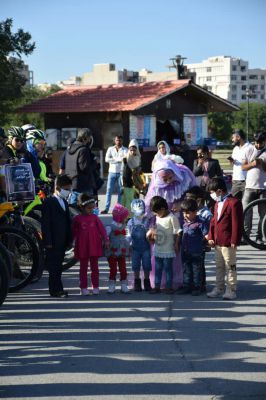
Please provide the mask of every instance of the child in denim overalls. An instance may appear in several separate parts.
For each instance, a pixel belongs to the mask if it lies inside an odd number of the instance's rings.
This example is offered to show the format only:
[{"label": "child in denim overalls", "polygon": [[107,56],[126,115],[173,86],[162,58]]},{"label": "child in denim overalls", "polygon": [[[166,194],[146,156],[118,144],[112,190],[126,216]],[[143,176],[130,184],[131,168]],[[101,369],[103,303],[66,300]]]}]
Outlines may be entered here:
[{"label": "child in denim overalls", "polygon": [[144,290],[150,292],[151,288],[149,275],[151,270],[151,257],[150,244],[147,239],[146,236],[148,229],[147,221],[144,216],[145,212],[145,205],[144,200],[136,199],[131,202],[131,210],[133,214],[133,218],[129,220],[127,225],[128,231],[128,236],[131,244],[132,250],[132,269],[134,273],[134,290],[138,292],[142,291],[142,288],[140,276],[140,272],[141,264],[144,272]]}]

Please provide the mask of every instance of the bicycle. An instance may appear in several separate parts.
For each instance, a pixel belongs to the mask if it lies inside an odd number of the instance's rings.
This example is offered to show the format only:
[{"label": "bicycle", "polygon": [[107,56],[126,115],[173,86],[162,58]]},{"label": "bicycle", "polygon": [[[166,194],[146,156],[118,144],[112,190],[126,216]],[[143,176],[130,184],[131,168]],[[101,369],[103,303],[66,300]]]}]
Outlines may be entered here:
[{"label": "bicycle", "polygon": [[12,272],[12,265],[10,256],[7,250],[4,245],[0,242],[0,305],[2,305],[9,291],[10,284]]},{"label": "bicycle", "polygon": [[[244,228],[243,237],[245,241],[253,247],[262,250],[266,250],[266,212],[260,221],[258,209],[266,210],[266,198],[264,198],[255,200],[248,204],[248,205],[244,210],[244,221],[251,217],[251,228],[249,232],[246,227]],[[259,228],[259,222],[261,222],[260,230]]]}]

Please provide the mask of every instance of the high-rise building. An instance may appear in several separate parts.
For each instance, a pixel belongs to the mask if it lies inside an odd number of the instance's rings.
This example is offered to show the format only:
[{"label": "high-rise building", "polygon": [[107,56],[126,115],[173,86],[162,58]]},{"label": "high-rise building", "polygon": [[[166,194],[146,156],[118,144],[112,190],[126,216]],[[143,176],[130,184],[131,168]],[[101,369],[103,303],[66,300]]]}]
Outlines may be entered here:
[{"label": "high-rise building", "polygon": [[195,64],[187,64],[188,70],[196,74],[196,78],[195,83],[203,87],[217,95],[234,103],[239,104],[246,101],[247,97],[249,97],[250,101],[256,102],[265,103],[265,90],[266,70],[260,69],[248,69],[248,62],[241,59],[228,56],[216,56]]}]

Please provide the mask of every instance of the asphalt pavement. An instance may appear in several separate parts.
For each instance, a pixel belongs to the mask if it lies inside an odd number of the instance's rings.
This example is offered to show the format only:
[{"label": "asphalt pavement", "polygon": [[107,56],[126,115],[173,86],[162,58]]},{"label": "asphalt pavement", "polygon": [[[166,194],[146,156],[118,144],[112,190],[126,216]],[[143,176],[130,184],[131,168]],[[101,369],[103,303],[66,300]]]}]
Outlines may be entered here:
[{"label": "asphalt pavement", "polygon": [[[204,294],[200,296],[138,293],[121,294],[118,286],[115,295],[107,295],[108,267],[105,258],[100,260],[100,296],[79,296],[78,281],[78,264],[64,274],[64,285],[71,295],[66,299],[49,298],[47,288],[47,272],[38,283],[27,286],[24,290],[9,295],[0,309],[0,399],[50,399],[97,399],[110,400],[135,399],[234,400],[266,400],[265,336],[266,314],[265,286],[266,280],[266,252],[257,250],[249,246],[240,246],[238,253],[238,298],[232,302],[219,299],[208,299]],[[214,282],[214,252],[207,253],[207,281],[210,289]],[[104,216],[104,221],[108,222],[110,216]],[[129,274],[131,285],[133,274]]]}]

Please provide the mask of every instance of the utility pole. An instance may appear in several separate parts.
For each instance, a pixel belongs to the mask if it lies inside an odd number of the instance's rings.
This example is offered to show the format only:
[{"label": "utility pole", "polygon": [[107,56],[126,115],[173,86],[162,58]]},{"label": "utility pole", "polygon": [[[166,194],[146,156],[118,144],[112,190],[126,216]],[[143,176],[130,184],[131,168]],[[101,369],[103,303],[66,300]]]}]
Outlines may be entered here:
[{"label": "utility pole", "polygon": [[247,106],[246,121],[246,126],[247,142],[249,139],[249,106],[250,90],[248,89],[246,90]]}]

